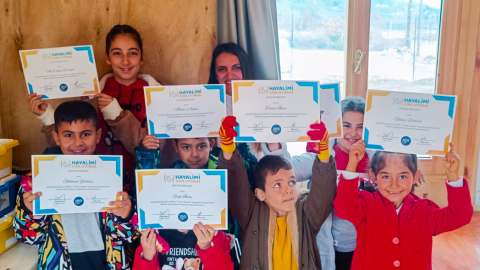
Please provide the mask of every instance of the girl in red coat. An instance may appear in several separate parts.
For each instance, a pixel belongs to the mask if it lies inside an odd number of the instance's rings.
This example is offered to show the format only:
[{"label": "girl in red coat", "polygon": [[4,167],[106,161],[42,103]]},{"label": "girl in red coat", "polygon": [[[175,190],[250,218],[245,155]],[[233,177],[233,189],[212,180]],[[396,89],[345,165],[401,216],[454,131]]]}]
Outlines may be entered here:
[{"label": "girl in red coat", "polygon": [[160,235],[153,229],[149,228],[142,232],[141,245],[137,248],[135,256],[133,270],[209,270],[214,269],[233,270],[233,263],[230,256],[230,251],[231,237],[220,231],[216,231],[211,227],[200,222],[194,226],[193,230],[159,230]]},{"label": "girl in red coat", "polygon": [[439,234],[457,229],[469,223],[473,214],[473,210],[467,181],[458,175],[459,165],[459,158],[450,143],[451,151],[444,157],[444,167],[447,178],[448,206],[442,209],[428,199],[421,199],[413,193],[414,186],[418,184],[421,178],[421,173],[418,168],[416,155],[395,153],[378,151],[372,158],[369,173],[371,177],[378,186],[378,192],[372,193],[358,190],[358,177],[355,172],[358,163],[363,157],[365,153],[365,144],[362,140],[352,146],[346,171],[341,175],[334,203],[338,217],[346,219],[353,223],[357,230],[357,246],[354,255],[351,269],[423,269],[432,269],[431,263],[432,253],[432,237]]}]

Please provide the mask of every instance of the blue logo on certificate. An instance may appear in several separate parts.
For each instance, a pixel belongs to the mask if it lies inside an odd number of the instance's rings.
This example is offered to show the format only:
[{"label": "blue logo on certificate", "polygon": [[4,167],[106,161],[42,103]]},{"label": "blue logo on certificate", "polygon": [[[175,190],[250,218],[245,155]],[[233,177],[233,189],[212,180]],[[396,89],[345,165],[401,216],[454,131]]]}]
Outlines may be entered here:
[{"label": "blue logo on certificate", "polygon": [[65,84],[61,84],[60,86],[60,90],[63,92],[67,91],[68,90],[68,86]]},{"label": "blue logo on certificate", "polygon": [[192,125],[188,123],[186,123],[185,125],[184,123],[183,129],[188,132],[190,132],[192,129]]},{"label": "blue logo on certificate", "polygon": [[407,136],[405,136],[401,138],[401,141],[402,145],[406,146],[410,145],[411,141],[411,138]]},{"label": "blue logo on certificate", "polygon": [[273,125],[271,129],[272,133],[275,135],[277,135],[281,133],[281,127],[278,125]]},{"label": "blue logo on certificate", "polygon": [[178,219],[182,222],[186,222],[188,219],[188,215],[185,213],[183,212],[178,215]]},{"label": "blue logo on certificate", "polygon": [[74,199],[74,203],[76,206],[80,206],[83,205],[84,202],[83,198],[79,197],[77,197]]}]

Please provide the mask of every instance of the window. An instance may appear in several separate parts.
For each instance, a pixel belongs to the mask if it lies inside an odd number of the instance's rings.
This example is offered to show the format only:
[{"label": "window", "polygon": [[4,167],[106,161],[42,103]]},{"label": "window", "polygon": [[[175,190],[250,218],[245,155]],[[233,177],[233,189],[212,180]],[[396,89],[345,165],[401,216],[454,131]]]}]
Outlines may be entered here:
[{"label": "window", "polygon": [[[345,65],[345,52],[347,17],[346,0],[277,0],[277,16],[281,72],[281,79],[286,80],[317,80],[323,83],[340,82],[341,98],[345,97],[344,83]],[[289,152],[292,157],[306,152],[306,143],[302,142],[288,143]]]},{"label": "window", "polygon": [[368,60],[368,89],[392,90],[418,92],[425,93],[435,93],[438,56],[441,10],[441,0],[371,0],[369,45]]},{"label": "window", "polygon": [[[281,78],[284,80],[317,80],[323,83],[339,82],[343,83],[345,70],[346,15],[346,0],[277,0],[277,15],[281,71]],[[342,91],[342,97],[344,97],[345,91]]]},{"label": "window", "polygon": [[[335,0],[276,0],[281,72],[281,79],[286,80],[317,80],[321,83],[340,82],[342,99],[346,96],[346,92],[365,97],[367,89],[390,90],[436,93],[436,85],[442,0],[373,0],[357,1]],[[292,156],[305,152],[305,143],[288,143],[289,151]],[[361,66],[361,72],[354,73],[356,60],[354,52],[358,49],[366,53]],[[430,158],[427,156],[419,156],[419,158]]]}]

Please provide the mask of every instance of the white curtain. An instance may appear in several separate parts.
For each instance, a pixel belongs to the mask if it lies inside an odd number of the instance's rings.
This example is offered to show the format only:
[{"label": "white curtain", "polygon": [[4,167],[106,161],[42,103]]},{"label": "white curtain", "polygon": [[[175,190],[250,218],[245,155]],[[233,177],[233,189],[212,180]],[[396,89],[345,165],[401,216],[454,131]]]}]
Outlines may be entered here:
[{"label": "white curtain", "polygon": [[254,79],[280,80],[280,69],[277,20],[276,5],[275,0],[217,0],[217,43],[221,44],[229,42],[233,42],[241,46],[248,54],[252,65]]}]

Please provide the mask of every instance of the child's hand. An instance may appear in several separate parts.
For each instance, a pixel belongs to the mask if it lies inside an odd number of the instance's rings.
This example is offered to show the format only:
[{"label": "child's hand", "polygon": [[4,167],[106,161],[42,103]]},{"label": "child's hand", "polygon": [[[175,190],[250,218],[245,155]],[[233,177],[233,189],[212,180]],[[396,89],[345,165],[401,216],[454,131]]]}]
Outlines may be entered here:
[{"label": "child's hand", "polygon": [[110,207],[111,206],[116,206],[116,208],[110,209],[106,212],[119,216],[124,219],[128,217],[129,216],[131,212],[132,206],[130,198],[127,193],[122,191],[117,193],[117,196],[122,196],[122,200],[118,201],[113,201],[109,202]]},{"label": "child's hand", "polygon": [[352,172],[356,172],[356,169],[358,164],[363,158],[365,154],[366,148],[366,144],[363,140],[359,140],[351,147],[349,155],[349,160],[346,169],[346,171]]},{"label": "child's hand", "polygon": [[98,98],[98,101],[99,109],[102,109],[108,106],[114,99],[114,98],[106,94],[102,93],[99,93],[95,95],[94,98]]},{"label": "child's hand", "polygon": [[445,157],[444,160],[445,161],[444,166],[446,175],[449,182],[456,181],[460,178],[458,174],[460,159],[459,157],[454,150],[454,147],[452,143],[450,143],[450,150]]},{"label": "child's hand", "polygon": [[33,212],[33,201],[37,198],[41,196],[42,194],[43,193],[39,192],[32,194],[32,191],[28,191],[23,194],[23,199],[25,207],[32,212]]},{"label": "child's hand", "polygon": [[161,140],[157,139],[155,135],[147,135],[142,141],[143,146],[148,149],[153,150],[158,149],[160,146],[160,141]]},{"label": "child's hand", "polygon": [[44,96],[42,95],[38,95],[35,93],[28,95],[29,106],[29,110],[33,113],[38,116],[42,116],[45,112],[48,106],[48,105],[45,101],[45,100],[40,99]]},{"label": "child's hand", "polygon": [[237,133],[234,128],[235,127],[239,125],[236,122],[236,118],[233,116],[227,116],[222,120],[222,124],[219,131],[220,138],[221,144],[221,149],[225,152],[229,153],[233,153],[235,151],[236,147],[235,143],[233,142],[233,138],[237,136]]},{"label": "child's hand", "polygon": [[324,123],[322,122],[319,124],[314,124],[310,125],[311,130],[307,132],[307,135],[311,137],[309,138],[314,141],[321,141],[319,142],[307,143],[307,152],[317,153],[318,157],[321,161],[328,162],[330,156],[329,147],[329,134]]},{"label": "child's hand", "polygon": [[142,234],[141,239],[141,243],[143,250],[143,258],[149,261],[153,260],[157,252],[156,245],[156,234],[155,230],[149,227],[147,230],[143,231]]},{"label": "child's hand", "polygon": [[195,224],[193,230],[197,238],[197,244],[201,250],[205,250],[209,248],[210,248],[213,238],[215,235],[215,229],[207,225],[203,225],[200,221],[199,223]]}]

